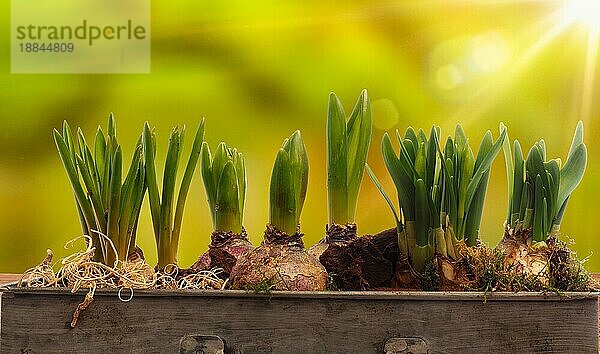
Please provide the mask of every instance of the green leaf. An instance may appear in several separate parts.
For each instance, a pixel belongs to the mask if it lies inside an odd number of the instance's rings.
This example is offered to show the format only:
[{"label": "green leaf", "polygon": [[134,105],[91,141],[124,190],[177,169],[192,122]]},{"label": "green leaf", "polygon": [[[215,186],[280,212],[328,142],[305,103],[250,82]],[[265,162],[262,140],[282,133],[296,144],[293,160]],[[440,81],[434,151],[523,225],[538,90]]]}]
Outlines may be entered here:
[{"label": "green leaf", "polygon": [[582,121],[578,121],[569,151],[568,155],[567,160],[571,158],[571,157],[575,152],[579,145],[583,144],[583,123]]},{"label": "green leaf", "polygon": [[[511,197],[512,215],[517,214],[521,215],[521,211],[524,211],[525,205],[523,202],[523,196],[527,196],[523,192],[525,175],[523,155],[520,143],[516,139],[513,144],[514,162],[514,171],[512,180],[514,184],[513,193]],[[508,219],[508,223],[512,220]]]},{"label": "green leaf", "polygon": [[228,161],[225,165],[221,174],[218,185],[216,203],[219,209],[216,215],[215,231],[232,231],[237,234],[240,234],[242,230],[241,217],[239,207],[239,195],[237,175],[234,165],[232,161]]},{"label": "green leaf", "polygon": [[411,177],[407,175],[394,151],[388,134],[385,132],[382,142],[382,154],[387,169],[394,182],[398,194],[398,198],[400,206],[404,211],[404,215],[407,220],[413,221],[415,220],[414,207],[414,184]]},{"label": "green leaf", "polygon": [[86,190],[87,199],[90,200],[95,218],[95,222],[91,224],[96,230],[101,232],[105,234],[107,233],[106,222],[104,218],[104,210],[98,196],[94,190],[94,186],[92,181],[92,177],[90,176],[86,165],[82,158],[80,156],[76,155],[77,164],[79,167],[80,174],[85,186]]},{"label": "green leaf", "polygon": [[523,185],[521,197],[520,202],[520,206],[518,210],[518,214],[519,216],[518,221],[520,222],[524,222],[525,220],[525,215],[527,207],[528,201],[529,190],[531,189],[529,182],[525,182]]},{"label": "green leaf", "polygon": [[331,92],[329,99],[328,112],[326,130],[327,137],[326,141],[327,157],[327,185],[328,197],[329,219],[329,224],[345,224],[348,220],[348,198],[347,183],[349,169],[348,166],[348,137],[346,133],[346,127],[345,114],[341,103],[335,94]]},{"label": "green leaf", "polygon": [[197,129],[188,161],[181,183],[177,199],[174,218],[173,226],[171,234],[171,245],[172,253],[176,255],[178,247],[179,239],[185,204],[189,190],[190,185],[193,177],[200,154],[204,138],[204,118]]},{"label": "green leaf", "polygon": [[544,139],[541,139],[537,144],[540,153],[541,159],[542,161],[546,161],[546,147]]},{"label": "green leaf", "polygon": [[243,224],[243,218],[245,206],[246,191],[247,185],[245,164],[243,156],[241,153],[237,153],[237,157],[234,162],[237,175],[238,182],[239,196],[239,208],[241,215],[241,221]]},{"label": "green leaf", "polygon": [[215,198],[216,196],[216,189],[218,185],[218,181],[225,165],[229,159],[228,149],[225,143],[221,141],[218,145],[215,151],[212,163],[212,185],[214,186]]},{"label": "green leaf", "polygon": [[473,200],[467,213],[467,216],[465,222],[465,241],[468,247],[475,246],[477,243],[482,218],[487,187],[489,179],[490,171],[488,170],[484,175],[475,193]]},{"label": "green leaf", "polygon": [[412,173],[413,174],[417,173],[414,168],[416,158],[417,150],[420,144],[418,141],[413,141],[409,139],[402,139],[399,133],[396,129],[396,136],[398,141],[400,145],[400,153],[399,155],[401,160],[404,160],[408,168],[409,166]]},{"label": "green leaf", "polygon": [[157,185],[155,163],[155,136],[147,121],[144,126],[143,137],[142,142],[144,153],[146,178],[148,187],[148,193],[151,213],[155,237],[157,244],[161,228],[160,215],[161,213],[160,198]]},{"label": "green leaf", "polygon": [[[514,206],[514,197],[515,180],[514,178],[516,161],[513,161],[513,154],[511,153],[510,140],[508,137],[508,132],[506,137],[506,138],[503,142],[502,148],[504,157],[507,177],[508,193],[508,208],[507,223],[510,223],[513,212]],[[506,126],[501,122],[500,125],[500,135],[503,132],[507,132]]]},{"label": "green leaf", "polygon": [[107,132],[109,137],[113,140],[115,139],[116,135],[116,127],[114,115],[115,114],[111,113],[109,115],[108,125],[108,129]]},{"label": "green leaf", "polygon": [[160,209],[160,216],[161,232],[160,237],[165,239],[162,240],[163,245],[170,245],[172,240],[172,236],[171,232],[173,224],[173,208],[176,182],[178,167],[180,158],[182,141],[181,140],[181,131],[175,126],[170,135],[169,142],[165,164],[163,182],[162,199]]},{"label": "green leaf", "polygon": [[304,144],[299,130],[296,130],[284,144],[283,148],[287,150],[289,158],[289,165],[291,170],[293,186],[293,190],[297,200],[296,202],[298,222],[303,207],[307,189],[308,181],[308,159],[305,146]]},{"label": "green leaf", "polygon": [[201,150],[201,172],[203,183],[204,184],[211,215],[213,226],[215,223],[215,217],[216,195],[216,186],[214,183],[213,173],[212,168],[213,162],[210,151],[210,148],[207,142],[203,142]]},{"label": "green leaf", "polygon": [[270,224],[279,230],[289,235],[296,233],[297,223],[296,215],[298,212],[297,199],[295,194],[293,178],[298,178],[298,176],[293,176],[293,170],[288,152],[282,148],[278,152],[273,169],[270,184],[270,202],[269,206],[270,216],[269,215]]},{"label": "green leaf", "polygon": [[482,159],[480,164],[473,174],[473,177],[469,183],[466,196],[465,209],[469,209],[473,198],[477,188],[481,180],[485,174],[491,167],[493,161],[499,152],[506,137],[506,131],[500,135],[489,151],[485,155]]},{"label": "green leaf", "polygon": [[434,185],[435,178],[438,166],[437,156],[438,142],[436,129],[435,125],[431,127],[429,140],[427,146],[427,155],[426,159],[427,169],[427,173],[425,181],[426,182],[426,186],[430,187]]},{"label": "green leaf", "polygon": [[[460,175],[459,179],[457,200],[458,204],[457,210],[458,224],[454,225],[456,228],[456,232],[459,239],[463,237],[464,233],[464,228],[463,223],[466,211],[470,209],[470,205],[472,198],[466,199],[470,190],[474,170],[475,160],[473,153],[469,145],[468,144],[463,147],[460,157]],[[473,187],[472,195],[475,192],[476,186]]]},{"label": "green leaf", "polygon": [[430,216],[429,211],[429,205],[427,200],[428,198],[425,183],[422,179],[417,179],[415,183],[415,187],[416,223],[416,244],[419,246],[425,246],[429,244],[428,236],[429,228],[429,220]]},{"label": "green leaf", "polygon": [[99,126],[96,133],[95,137],[94,146],[94,158],[96,163],[98,179],[98,184],[101,190],[103,187],[102,182],[104,179],[105,162],[106,148],[106,140],[102,131],[101,127]]},{"label": "green leaf", "polygon": [[587,150],[585,144],[581,143],[573,150],[560,172],[560,180],[557,201],[557,206],[561,207],[565,202],[576,187],[578,186],[582,179],[584,174],[587,162]]},{"label": "green leaf", "polygon": [[[466,209],[464,233],[465,231],[465,240],[468,246],[473,246],[477,244],[479,230],[481,223],[486,192],[489,179],[490,171],[488,168],[477,187],[472,201],[468,209]],[[493,146],[493,140],[491,132],[487,131],[482,140],[478,150],[477,158],[475,162],[475,170],[479,169],[485,158]]]},{"label": "green leaf", "polygon": [[396,224],[400,226],[399,229],[403,228],[401,227],[402,223],[396,210],[391,200],[385,191],[385,190],[368,164],[366,164],[366,169],[369,176],[383,197],[390,208],[393,214]]},{"label": "green leaf", "polygon": [[543,209],[543,205],[545,204],[545,193],[541,176],[537,175],[535,178],[535,200],[533,228],[533,237],[534,241],[538,242],[545,241],[547,236],[544,229],[544,225],[545,213]]},{"label": "green leaf", "polygon": [[346,221],[354,222],[355,215],[361,183],[364,175],[365,165],[371,140],[372,128],[371,106],[366,90],[363,90],[357,101],[349,120],[346,129],[348,147],[347,160],[348,158],[347,169],[347,198],[348,208]]},{"label": "green leaf", "polygon": [[456,145],[456,151],[460,152],[461,151],[462,151],[467,147],[468,143],[465,132],[460,124],[457,124],[455,130],[454,138],[454,142]]},{"label": "green leaf", "polygon": [[72,160],[75,161],[75,157],[76,151],[74,144],[73,136],[72,131],[67,121],[63,121],[63,132],[62,136],[64,140],[66,146]]},{"label": "green leaf", "polygon": [[[109,184],[110,193],[109,196],[108,212],[107,235],[117,247],[119,243],[119,227],[118,223],[119,219],[120,194],[121,190],[122,153],[120,146],[117,146],[112,160],[111,173]],[[112,265],[111,258],[107,258],[108,265]],[[109,254],[113,251],[109,246],[107,251]],[[122,259],[127,255],[119,255]]]},{"label": "green leaf", "polygon": [[417,155],[415,161],[415,167],[416,173],[414,179],[421,179],[425,180],[427,177],[427,163],[426,156],[427,158],[426,146],[425,142],[421,142],[417,151]]},{"label": "green leaf", "polygon": [[[411,141],[413,147],[419,146],[419,142],[416,134],[413,128],[409,126],[406,130],[404,135],[404,139],[401,139],[398,131],[396,129],[396,133],[399,141],[405,140],[407,139]],[[413,160],[414,162],[414,157],[416,153],[417,152],[413,150],[412,152]]]},{"label": "green leaf", "polygon": [[[72,159],[72,155],[69,149],[68,144],[56,129],[54,129],[53,134],[54,140],[58,150],[60,157],[69,180],[78,205],[87,225],[82,224],[82,228],[92,227],[96,224],[92,206],[83,189],[78,175],[75,163]],[[88,235],[93,237],[95,235]]]}]

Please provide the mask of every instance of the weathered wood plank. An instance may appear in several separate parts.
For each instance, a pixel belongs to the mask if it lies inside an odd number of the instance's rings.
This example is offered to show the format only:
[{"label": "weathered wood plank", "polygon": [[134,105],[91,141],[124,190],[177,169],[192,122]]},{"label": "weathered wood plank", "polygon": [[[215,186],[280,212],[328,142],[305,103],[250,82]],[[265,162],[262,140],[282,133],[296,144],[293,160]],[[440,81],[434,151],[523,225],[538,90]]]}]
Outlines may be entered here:
[{"label": "weathered wood plank", "polygon": [[586,294],[568,299],[561,299],[555,296],[496,294],[484,302],[480,294],[398,293],[318,293],[257,295],[241,292],[136,292],[132,302],[120,302],[113,292],[98,292],[91,306],[83,313],[76,328],[69,327],[73,310],[84,297],[80,294],[70,294],[64,290],[25,291],[20,289],[3,293],[1,301],[1,351],[6,353],[21,352],[109,352],[165,353],[178,352],[181,338],[191,335],[218,336],[225,342],[226,353],[288,353],[292,352],[329,353],[381,353],[386,339],[397,338],[423,338],[431,353],[484,352],[505,353],[550,352],[598,353],[598,311],[597,294]]},{"label": "weathered wood plank", "polygon": [[[592,274],[593,279],[596,281],[597,285],[600,284],[600,274],[598,273],[594,273],[596,274]],[[600,326],[599,328],[598,338],[599,344],[599,349],[600,347]],[[600,310],[599,312],[599,324],[600,322]],[[599,309],[600,307],[600,299],[599,301]]]},{"label": "weathered wood plank", "polygon": [[9,273],[4,274],[0,273],[0,285],[1,285],[20,280],[21,274],[7,274]]}]

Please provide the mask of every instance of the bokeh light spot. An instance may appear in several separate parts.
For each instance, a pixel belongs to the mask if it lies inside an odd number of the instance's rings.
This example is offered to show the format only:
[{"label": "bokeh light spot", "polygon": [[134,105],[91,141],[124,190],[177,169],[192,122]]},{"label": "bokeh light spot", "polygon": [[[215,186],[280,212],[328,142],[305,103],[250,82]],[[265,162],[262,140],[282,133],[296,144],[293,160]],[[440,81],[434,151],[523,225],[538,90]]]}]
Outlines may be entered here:
[{"label": "bokeh light spot", "polygon": [[383,98],[384,99],[379,99],[372,102],[372,109],[373,123],[377,129],[382,130],[388,130],[396,126],[399,120],[399,114],[396,106],[393,101],[389,99]]},{"label": "bokeh light spot", "polygon": [[512,55],[512,51],[505,38],[499,32],[489,32],[477,36],[473,39],[472,46],[472,60],[478,70],[484,73],[493,73],[498,71],[504,67],[509,61]]},{"label": "bokeh light spot", "polygon": [[450,90],[454,89],[460,85],[463,80],[463,76],[461,72],[456,65],[450,64],[441,67],[437,69],[435,78],[437,84],[441,89],[446,90]]}]

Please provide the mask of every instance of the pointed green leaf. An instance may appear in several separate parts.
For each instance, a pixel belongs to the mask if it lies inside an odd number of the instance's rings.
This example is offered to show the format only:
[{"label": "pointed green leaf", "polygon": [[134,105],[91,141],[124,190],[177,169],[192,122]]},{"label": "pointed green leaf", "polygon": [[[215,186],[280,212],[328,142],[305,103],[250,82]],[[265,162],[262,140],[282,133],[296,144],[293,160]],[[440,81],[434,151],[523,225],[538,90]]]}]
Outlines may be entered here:
[{"label": "pointed green leaf", "polygon": [[347,201],[348,205],[347,218],[346,222],[352,222],[354,221],[360,188],[364,173],[365,166],[371,139],[372,127],[371,106],[366,90],[363,90],[357,102],[349,119],[346,131],[347,135],[348,151],[347,157],[348,161],[347,184]]},{"label": "pointed green leaf", "polygon": [[385,190],[368,164],[366,164],[366,169],[368,174],[375,185],[383,197],[390,208],[392,212],[397,225],[401,226],[403,224],[402,223],[391,200],[385,191]]},{"label": "pointed green leaf", "polygon": [[192,147],[180,186],[175,210],[173,226],[171,236],[171,246],[173,254],[177,254],[179,239],[185,204],[191,183],[200,154],[204,138],[204,120],[203,118],[196,131],[192,145]]},{"label": "pointed green leaf", "polygon": [[95,217],[91,203],[87,198],[86,194],[83,189],[78,175],[75,163],[72,159],[72,155],[67,143],[56,129],[54,129],[53,134],[58,151],[69,180],[78,205],[85,220],[87,227],[93,227],[95,224]]},{"label": "pointed green leaf", "polygon": [[576,147],[560,171],[560,176],[559,189],[557,199],[557,205],[562,206],[573,191],[578,186],[582,179],[584,174],[587,162],[587,150],[585,144],[582,143]]},{"label": "pointed green leaf", "polygon": [[417,179],[415,183],[415,201],[416,229],[416,244],[419,246],[425,246],[429,244],[428,234],[429,230],[429,220],[430,216],[429,211],[429,205],[427,200],[428,198],[425,183],[422,179]]},{"label": "pointed green leaf", "polygon": [[567,160],[570,159],[573,154],[579,145],[583,144],[583,137],[584,133],[583,128],[583,123],[582,121],[578,121],[569,151],[568,155]]},{"label": "pointed green leaf", "polygon": [[218,210],[216,217],[215,230],[220,231],[232,231],[237,234],[240,234],[242,230],[241,217],[239,210],[239,195],[237,175],[232,161],[228,161],[225,165],[221,174],[218,185],[216,203]]},{"label": "pointed green leaf", "polygon": [[[119,242],[118,238],[119,236],[119,225],[118,227],[120,201],[121,183],[122,161],[122,154],[120,146],[117,146],[112,160],[111,173],[109,184],[110,193],[109,196],[108,212],[107,235],[113,242],[117,246]],[[109,252],[111,251],[109,246]]]},{"label": "pointed green leaf", "polygon": [[335,94],[331,92],[329,99],[326,133],[327,137],[326,141],[327,157],[326,161],[327,171],[327,183],[329,218],[329,223],[345,224],[348,220],[348,196],[347,192],[348,166],[348,147],[345,114],[341,103]]},{"label": "pointed green leaf", "polygon": [[514,184],[513,193],[511,197],[512,214],[520,214],[522,209],[524,212],[525,205],[523,202],[523,196],[527,194],[523,193],[525,175],[524,168],[524,164],[523,155],[520,143],[515,139],[513,146],[514,171],[512,180]]},{"label": "pointed green leaf", "polygon": [[272,172],[270,186],[270,199],[269,208],[270,214],[269,216],[270,224],[279,230],[291,235],[296,232],[297,224],[297,220],[296,215],[298,211],[297,204],[297,199],[295,195],[293,178],[297,178],[297,176],[292,176],[293,167],[292,169],[288,152],[282,148],[278,152]]},{"label": "pointed green leaf", "polygon": [[473,174],[473,177],[469,184],[467,192],[465,205],[465,209],[469,209],[476,190],[486,171],[490,169],[493,161],[499,152],[506,137],[506,131],[501,134],[492,147],[488,152],[482,159],[481,163],[478,167]]},{"label": "pointed green leaf", "polygon": [[156,177],[155,160],[155,137],[153,131],[152,132],[147,121],[144,126],[142,143],[143,147],[145,163],[145,171],[148,188],[148,193],[151,213],[154,232],[157,243],[161,228],[160,215],[160,199]]}]

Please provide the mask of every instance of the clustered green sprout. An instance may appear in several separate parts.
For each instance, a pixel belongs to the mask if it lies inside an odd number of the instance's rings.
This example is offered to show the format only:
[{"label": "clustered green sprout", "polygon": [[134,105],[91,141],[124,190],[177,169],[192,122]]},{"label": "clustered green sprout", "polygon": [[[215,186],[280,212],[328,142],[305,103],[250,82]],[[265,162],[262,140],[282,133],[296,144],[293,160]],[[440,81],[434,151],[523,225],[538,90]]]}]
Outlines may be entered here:
[{"label": "clustered green sprout", "polygon": [[222,142],[218,145],[213,158],[207,142],[203,142],[201,152],[201,167],[203,180],[211,213],[214,232],[232,232],[235,234],[242,234],[243,228],[243,218],[245,201],[246,181],[246,173],[243,155],[234,148],[228,148],[226,144]]},{"label": "clustered green sprout", "polygon": [[342,104],[334,93],[330,93],[329,100],[326,135],[327,133],[327,174],[329,225],[342,225],[350,223],[354,223],[360,187],[364,173],[365,165],[370,143],[372,130],[371,105],[366,90],[363,89],[347,122]]},{"label": "clustered green sprout", "polygon": [[440,127],[433,126],[428,137],[421,128],[417,132],[410,126],[402,137],[397,130],[396,135],[400,148],[400,154],[396,155],[389,134],[385,134],[382,141],[382,151],[384,162],[397,190],[399,206],[398,212],[369,167],[368,172],[390,207],[396,220],[398,231],[400,252],[407,257],[416,271],[420,273],[435,253],[451,259],[457,259],[459,243],[466,243],[469,247],[477,243],[482,214],[483,204],[488,182],[490,165],[501,148],[505,133],[493,145],[490,131],[485,134],[475,159],[461,125],[457,125],[454,138],[449,137],[442,152],[439,145]]},{"label": "clustered green sprout", "polygon": [[308,158],[305,146],[301,136],[300,131],[295,131],[290,137],[285,139],[282,146],[278,151],[272,172],[270,186],[269,221],[270,225],[289,236],[296,234],[299,230],[300,215],[303,207],[306,195],[308,182]]},{"label": "clustered green sprout", "polygon": [[156,141],[154,130],[146,123],[143,131],[142,140],[151,215],[158,255],[158,268],[162,270],[168,266],[177,264],[178,246],[184,208],[190,185],[201,150],[204,136],[204,118],[196,131],[191,151],[180,186],[174,209],[176,181],[179,163],[183,146],[185,128],[176,127],[171,131],[165,164],[162,186],[162,200],[159,194],[155,167]]},{"label": "clustered green sprout", "polygon": [[[570,195],[582,180],[587,161],[587,153],[586,146],[583,141],[583,123],[579,121],[576,128],[566,162],[563,166],[559,158],[547,160],[546,155],[546,146],[543,139],[535,143],[530,150],[525,161],[519,140],[514,141],[512,153],[508,139],[504,143],[503,149],[506,165],[509,190],[508,213],[506,227],[514,233],[532,228],[532,240],[534,244],[544,245],[549,236],[558,236],[560,226]],[[506,127],[501,124],[500,130],[506,133]]]},{"label": "clustered green sprout", "polygon": [[[460,124],[457,124],[455,131],[454,139],[448,136],[444,149],[440,154],[444,169],[444,202],[442,208],[442,219],[448,223],[444,226],[447,232],[447,238],[454,246],[458,242],[465,242],[467,246],[475,246],[479,239],[479,229],[481,224],[483,209],[489,178],[491,165],[499,152],[506,137],[506,133],[502,133],[497,141],[493,142],[492,133],[488,130],[484,135],[475,158],[466,136]],[[452,258],[456,258],[454,248],[448,243],[449,254]]]},{"label": "clustered green sprout", "polygon": [[91,238],[95,252],[94,259],[112,266],[116,260],[124,261],[135,248],[138,220],[146,188],[144,162],[142,156],[141,138],[137,142],[129,169],[122,183],[122,151],[116,137],[116,128],[114,118],[111,113],[108,122],[107,136],[99,126],[95,137],[93,154],[80,128],[77,132],[77,141],[75,141],[69,125],[64,121],[62,134],[54,129],[54,139],[61,159],[68,176],[75,197],[77,209],[83,233]]}]

